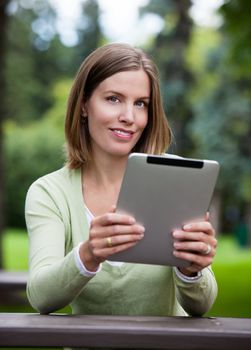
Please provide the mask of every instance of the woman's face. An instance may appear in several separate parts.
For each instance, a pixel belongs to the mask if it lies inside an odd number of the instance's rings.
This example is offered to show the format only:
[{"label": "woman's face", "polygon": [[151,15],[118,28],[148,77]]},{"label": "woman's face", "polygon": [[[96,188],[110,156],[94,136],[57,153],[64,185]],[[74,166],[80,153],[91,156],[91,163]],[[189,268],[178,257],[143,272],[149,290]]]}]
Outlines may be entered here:
[{"label": "woman's face", "polygon": [[93,156],[107,156],[120,157],[127,156],[139,140],[142,133],[147,124],[148,118],[148,108],[150,97],[150,82],[146,73],[141,69],[136,71],[126,71],[117,73],[113,75],[101,82],[84,105],[85,114],[87,114],[89,131],[92,145]]}]

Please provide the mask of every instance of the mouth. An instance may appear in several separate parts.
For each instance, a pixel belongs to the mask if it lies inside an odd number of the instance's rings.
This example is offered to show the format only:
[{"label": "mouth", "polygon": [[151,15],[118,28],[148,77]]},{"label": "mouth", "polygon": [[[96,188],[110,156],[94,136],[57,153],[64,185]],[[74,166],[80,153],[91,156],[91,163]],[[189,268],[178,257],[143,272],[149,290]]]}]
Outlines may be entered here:
[{"label": "mouth", "polygon": [[130,130],[118,129],[110,129],[113,133],[115,135],[120,138],[127,139],[131,139],[134,133],[134,132]]}]

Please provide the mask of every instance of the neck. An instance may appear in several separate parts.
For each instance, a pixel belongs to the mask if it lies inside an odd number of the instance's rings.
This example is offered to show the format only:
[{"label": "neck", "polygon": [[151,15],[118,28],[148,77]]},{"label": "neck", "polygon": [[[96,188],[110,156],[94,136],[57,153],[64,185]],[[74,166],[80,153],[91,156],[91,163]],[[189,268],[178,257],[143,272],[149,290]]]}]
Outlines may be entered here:
[{"label": "neck", "polygon": [[110,186],[120,188],[127,162],[127,156],[125,157],[112,157],[108,158],[100,157],[93,157],[93,161],[89,162],[84,169],[84,178],[89,181],[90,181],[98,187],[103,187],[105,188],[112,187]]}]

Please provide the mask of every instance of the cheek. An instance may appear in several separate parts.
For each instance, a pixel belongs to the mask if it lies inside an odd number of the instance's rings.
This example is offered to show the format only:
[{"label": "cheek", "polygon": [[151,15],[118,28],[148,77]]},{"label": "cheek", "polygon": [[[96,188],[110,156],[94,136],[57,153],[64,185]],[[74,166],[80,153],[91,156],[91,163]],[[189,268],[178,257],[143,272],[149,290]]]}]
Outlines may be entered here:
[{"label": "cheek", "polygon": [[105,104],[103,104],[99,103],[95,108],[89,110],[89,118],[92,119],[93,119],[93,123],[103,125],[110,122],[113,118],[117,116],[117,111],[113,108],[108,108],[110,107]]},{"label": "cheek", "polygon": [[145,129],[146,125],[147,127],[148,121],[148,113],[147,111],[141,119],[140,118],[139,124],[140,128]]}]

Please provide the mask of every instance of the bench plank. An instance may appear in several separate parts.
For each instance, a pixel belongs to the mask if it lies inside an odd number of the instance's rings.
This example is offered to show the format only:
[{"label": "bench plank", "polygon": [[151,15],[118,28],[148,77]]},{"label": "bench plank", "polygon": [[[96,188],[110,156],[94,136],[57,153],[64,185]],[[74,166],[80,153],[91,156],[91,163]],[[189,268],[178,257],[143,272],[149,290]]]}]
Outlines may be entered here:
[{"label": "bench plank", "polygon": [[0,316],[0,346],[17,347],[104,347],[120,349],[124,348],[133,349],[176,349],[191,350],[202,349],[211,350],[226,349],[230,350],[235,349],[249,350],[251,347],[251,319],[219,318],[169,317],[144,317],[110,316],[70,315],[57,314],[49,315],[10,313],[2,313]]},{"label": "bench plank", "polygon": [[25,290],[28,278],[28,272],[24,271],[10,271],[0,270],[0,287],[3,291],[4,289],[19,290]]},{"label": "bench plank", "polygon": [[0,303],[6,305],[21,305],[28,304],[25,291],[28,277],[28,272],[22,271],[10,271],[0,270]]}]

